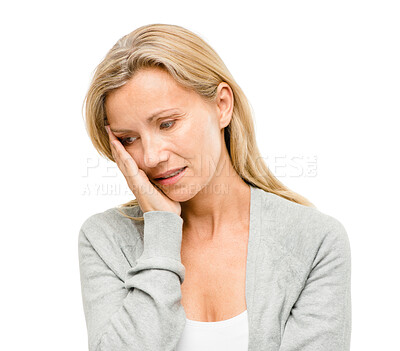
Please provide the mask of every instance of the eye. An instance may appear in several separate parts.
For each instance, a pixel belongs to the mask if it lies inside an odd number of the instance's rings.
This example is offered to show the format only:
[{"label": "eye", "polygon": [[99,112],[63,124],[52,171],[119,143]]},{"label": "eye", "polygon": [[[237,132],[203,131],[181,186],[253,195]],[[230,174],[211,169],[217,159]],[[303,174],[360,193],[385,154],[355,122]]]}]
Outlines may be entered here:
[{"label": "eye", "polygon": [[128,146],[132,144],[135,140],[133,140],[133,141],[129,143],[128,141],[127,143],[127,139],[135,139],[132,137],[129,137],[125,138],[118,138],[123,146]]},{"label": "eye", "polygon": [[[161,126],[167,124],[171,123],[175,124],[175,121],[169,121],[161,123]],[[164,129],[168,129],[171,127],[166,127],[168,128],[162,128]]]},{"label": "eye", "polygon": [[[120,137],[118,138],[123,146],[129,146],[133,144],[136,139],[135,137]],[[177,122],[175,121],[168,121],[160,124],[160,128],[163,129],[169,129]],[[163,125],[167,125],[169,127],[162,128]],[[130,140],[128,139],[133,139],[133,141],[129,142],[126,140]]]}]

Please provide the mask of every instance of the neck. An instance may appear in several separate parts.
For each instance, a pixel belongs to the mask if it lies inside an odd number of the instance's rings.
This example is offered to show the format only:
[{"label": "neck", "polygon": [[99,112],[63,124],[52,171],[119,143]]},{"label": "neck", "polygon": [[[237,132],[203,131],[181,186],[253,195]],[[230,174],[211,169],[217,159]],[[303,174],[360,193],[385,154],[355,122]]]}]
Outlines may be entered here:
[{"label": "neck", "polygon": [[238,231],[245,230],[248,225],[247,220],[250,209],[250,187],[237,173],[230,162],[221,162],[227,166],[216,176],[190,200],[181,203],[181,215],[184,221],[183,228],[183,240],[186,242],[196,243],[223,240],[223,236],[230,235],[232,228]]}]

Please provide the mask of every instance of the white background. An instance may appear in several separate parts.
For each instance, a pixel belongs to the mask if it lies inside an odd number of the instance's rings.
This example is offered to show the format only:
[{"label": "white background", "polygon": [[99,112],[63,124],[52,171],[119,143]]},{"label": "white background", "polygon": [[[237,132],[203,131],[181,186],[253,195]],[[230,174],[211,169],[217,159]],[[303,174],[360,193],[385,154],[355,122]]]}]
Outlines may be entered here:
[{"label": "white background", "polygon": [[352,294],[353,316],[352,350],[400,350],[398,335],[399,295],[399,185],[400,39],[399,2],[395,1],[224,1],[151,1],[145,5],[137,1],[22,1],[0,6],[1,43],[1,105],[2,195],[1,296],[0,317],[3,323],[0,350],[87,350],[87,336],[81,298],[77,246],[78,230],[88,216],[133,199],[122,175],[115,166],[98,155],[86,134],[82,113],[82,103],[94,69],[114,43],[122,36],[142,25],[152,23],[179,24],[197,33],[217,51],[247,96],[254,111],[258,144],[271,169],[285,185],[311,200],[320,210],[340,220],[348,231],[352,252]]}]

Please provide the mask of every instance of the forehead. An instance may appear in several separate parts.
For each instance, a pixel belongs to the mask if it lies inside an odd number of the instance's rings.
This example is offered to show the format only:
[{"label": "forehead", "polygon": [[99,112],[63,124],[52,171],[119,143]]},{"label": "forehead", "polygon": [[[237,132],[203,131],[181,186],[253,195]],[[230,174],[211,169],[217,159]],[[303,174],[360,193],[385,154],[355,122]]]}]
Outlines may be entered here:
[{"label": "forehead", "polygon": [[123,86],[109,93],[106,98],[105,103],[106,113],[108,118],[118,117],[126,115],[133,115],[147,117],[159,110],[169,108],[185,108],[196,103],[200,98],[198,94],[191,90],[181,86],[166,72],[160,69],[148,68],[138,72]]}]

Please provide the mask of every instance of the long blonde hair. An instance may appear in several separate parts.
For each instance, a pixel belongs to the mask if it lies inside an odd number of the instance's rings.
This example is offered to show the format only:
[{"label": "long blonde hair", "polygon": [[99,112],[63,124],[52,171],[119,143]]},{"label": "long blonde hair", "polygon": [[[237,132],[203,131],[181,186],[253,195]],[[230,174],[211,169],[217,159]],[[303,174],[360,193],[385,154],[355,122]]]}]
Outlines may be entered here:
[{"label": "long blonde hair", "polygon": [[[139,69],[155,67],[163,69],[171,75],[181,85],[195,91],[206,100],[215,101],[218,84],[225,82],[231,87],[234,97],[234,105],[231,121],[224,131],[226,147],[235,170],[246,183],[294,202],[311,207],[316,207],[304,197],[289,189],[274,176],[264,161],[257,146],[251,108],[245,95],[219,56],[204,40],[194,33],[178,25],[164,24],[150,24],[140,27],[119,39],[106,55],[96,69],[84,101],[86,116],[86,129],[95,148],[99,153],[115,163],[110,148],[108,135],[104,127],[107,118],[104,105],[107,94],[113,90],[123,86]],[[139,206],[137,198],[123,204],[118,208]],[[143,217],[132,217],[120,211],[125,216],[133,220],[143,220]]]}]

